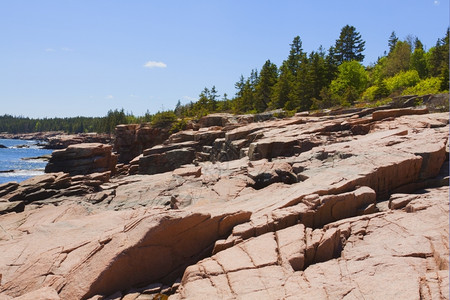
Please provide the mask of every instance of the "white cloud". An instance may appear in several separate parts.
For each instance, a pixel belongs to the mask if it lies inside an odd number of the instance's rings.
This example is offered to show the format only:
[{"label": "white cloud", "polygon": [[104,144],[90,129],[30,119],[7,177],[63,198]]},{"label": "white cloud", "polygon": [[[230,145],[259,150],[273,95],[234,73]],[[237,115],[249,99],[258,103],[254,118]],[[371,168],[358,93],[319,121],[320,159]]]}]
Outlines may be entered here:
[{"label": "white cloud", "polygon": [[74,50],[73,49],[66,47],[62,47],[61,50],[64,51],[70,52]]},{"label": "white cloud", "polygon": [[110,99],[109,100],[114,98],[113,95],[108,95],[104,98],[106,99]]},{"label": "white cloud", "polygon": [[48,52],[53,52],[56,50],[52,48],[46,48],[45,51]]},{"label": "white cloud", "polygon": [[153,61],[149,61],[144,64],[144,67],[149,68],[166,68],[167,66],[166,64],[162,62]]},{"label": "white cloud", "polygon": [[438,6],[440,3],[440,1],[436,0],[434,1],[434,5]]}]

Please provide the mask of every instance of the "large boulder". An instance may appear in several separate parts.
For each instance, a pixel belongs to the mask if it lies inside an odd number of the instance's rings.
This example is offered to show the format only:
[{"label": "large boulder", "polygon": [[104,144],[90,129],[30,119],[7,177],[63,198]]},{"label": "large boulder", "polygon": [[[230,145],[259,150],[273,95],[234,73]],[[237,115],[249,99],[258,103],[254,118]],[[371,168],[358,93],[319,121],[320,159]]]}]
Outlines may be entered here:
[{"label": "large boulder", "polygon": [[195,157],[195,149],[188,147],[184,148],[174,149],[166,151],[162,153],[158,153],[142,156],[139,160],[139,174],[153,174],[162,173],[175,170],[183,165],[192,163]]},{"label": "large boulder", "polygon": [[215,114],[211,114],[203,117],[199,120],[198,124],[202,127],[206,127],[219,126],[223,127],[227,125],[233,117],[233,115],[224,113],[217,113]]},{"label": "large boulder", "polygon": [[111,152],[113,146],[97,143],[81,143],[83,144],[72,145],[62,150],[55,150],[52,155],[45,169],[45,173],[62,172],[68,173],[71,175],[76,175],[110,171],[114,174],[117,161],[117,156]]}]

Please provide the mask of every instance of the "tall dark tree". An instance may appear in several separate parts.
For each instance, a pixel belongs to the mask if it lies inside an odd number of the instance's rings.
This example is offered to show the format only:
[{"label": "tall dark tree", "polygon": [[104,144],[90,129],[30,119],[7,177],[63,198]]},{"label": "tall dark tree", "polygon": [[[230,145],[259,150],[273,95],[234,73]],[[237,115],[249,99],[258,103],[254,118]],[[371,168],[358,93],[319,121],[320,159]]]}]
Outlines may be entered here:
[{"label": "tall dark tree", "polygon": [[341,30],[340,36],[335,45],[335,56],[339,64],[343,63],[343,62],[352,60],[361,61],[364,59],[364,55],[362,54],[365,49],[365,41],[363,41],[359,32],[357,32],[355,26],[345,25]]},{"label": "tall dark tree", "polygon": [[418,49],[424,50],[423,45],[423,43],[419,40],[420,39],[416,37],[414,43],[414,48],[415,50]]},{"label": "tall dark tree", "polygon": [[394,49],[398,41],[398,37],[396,35],[395,31],[393,31],[390,36],[388,42],[389,49],[389,53],[391,53]]},{"label": "tall dark tree", "polygon": [[335,79],[337,75],[338,66],[338,62],[336,59],[335,47],[331,46],[328,51],[328,53],[325,58],[327,73],[326,71],[326,76],[328,83],[332,83],[330,82]]},{"label": "tall dark tree", "polygon": [[255,100],[255,87],[259,80],[259,78],[257,70],[252,70],[250,76],[246,80],[242,74],[240,80],[235,84],[236,90],[237,88],[236,96],[233,100],[232,107],[234,112],[239,113],[244,113],[252,110]]},{"label": "tall dark tree", "polygon": [[259,80],[255,88],[256,95],[254,105],[254,109],[259,112],[261,112],[268,108],[273,94],[273,89],[277,81],[278,77],[278,69],[276,65],[269,60],[267,60],[260,71]]},{"label": "tall dark tree", "polygon": [[286,102],[291,102],[292,91],[295,84],[297,75],[300,71],[306,60],[306,53],[303,52],[302,46],[302,42],[299,36],[296,36],[290,45],[290,51],[288,57],[282,64],[279,71],[279,77],[277,82],[273,90],[273,95],[268,107],[272,108],[283,108]]},{"label": "tall dark tree", "polygon": [[311,52],[309,58],[310,63],[308,71],[308,75],[310,83],[310,92],[311,98],[320,98],[320,91],[330,83],[327,79],[327,68],[325,59],[325,55],[324,50],[320,48],[318,52]]},{"label": "tall dark tree", "polygon": [[287,61],[284,61],[280,68],[279,72],[280,74],[277,82],[273,90],[273,95],[269,107],[273,109],[283,108],[286,102],[290,101],[290,95],[295,79],[295,77],[290,70]]},{"label": "tall dark tree", "polygon": [[306,57],[306,55],[303,51],[302,46],[302,42],[299,36],[296,36],[293,40],[292,44],[289,45],[291,46],[289,55],[286,61],[286,63],[290,72],[295,76],[299,70],[300,66],[302,62]]}]

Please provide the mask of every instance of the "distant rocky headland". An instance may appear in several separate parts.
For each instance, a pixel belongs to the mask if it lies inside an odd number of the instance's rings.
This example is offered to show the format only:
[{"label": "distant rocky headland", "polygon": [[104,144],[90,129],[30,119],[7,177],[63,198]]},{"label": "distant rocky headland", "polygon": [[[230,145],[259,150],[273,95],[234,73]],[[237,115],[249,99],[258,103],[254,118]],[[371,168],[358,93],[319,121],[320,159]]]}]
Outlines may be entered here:
[{"label": "distant rocky headland", "polygon": [[168,296],[172,299],[321,299],[368,298],[441,299],[449,296],[449,112],[434,112],[432,106],[411,107],[412,102],[404,99],[393,104],[374,108],[355,108],[299,114],[281,119],[279,112],[253,115],[211,114],[187,125],[187,129],[171,134],[168,129],[154,127],[148,124],[127,124],[117,126],[114,137],[94,135],[72,136],[69,141],[59,135],[25,135],[24,139],[44,140],[55,147],[44,174],[22,182],[0,184],[0,299],[163,299]]},{"label": "distant rocky headland", "polygon": [[42,142],[41,146],[46,149],[62,149],[66,148],[70,145],[84,143],[111,143],[114,139],[108,134],[89,133],[71,134],[67,134],[63,132],[45,132],[23,133],[14,134],[12,133],[0,133],[0,139],[9,139],[32,140],[36,140]]}]

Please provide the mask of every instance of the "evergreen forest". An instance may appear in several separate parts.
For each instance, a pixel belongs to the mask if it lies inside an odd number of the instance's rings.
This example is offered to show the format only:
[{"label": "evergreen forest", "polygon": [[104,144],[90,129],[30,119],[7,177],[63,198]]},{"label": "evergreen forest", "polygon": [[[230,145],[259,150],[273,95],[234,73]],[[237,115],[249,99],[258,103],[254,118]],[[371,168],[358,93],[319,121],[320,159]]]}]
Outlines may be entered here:
[{"label": "evergreen forest", "polygon": [[259,69],[251,70],[248,77],[241,76],[235,84],[236,94],[230,98],[225,93],[222,97],[214,86],[202,90],[197,101],[183,104],[179,101],[173,110],[159,112],[153,115],[148,112],[143,116],[135,116],[122,110],[110,110],[105,117],[82,117],[33,119],[25,117],[5,115],[0,117],[0,132],[23,133],[46,131],[63,131],[69,133],[96,132],[101,133],[113,133],[117,124],[139,123],[150,122],[155,126],[172,126],[172,131],[183,129],[187,119],[197,119],[213,112],[226,112],[239,114],[250,113],[259,113],[270,110],[283,109],[287,115],[302,111],[353,106],[376,106],[389,102],[394,97],[402,95],[419,95],[445,93],[449,91],[449,28],[441,39],[437,40],[435,45],[427,49],[418,38],[410,35],[401,41],[394,31],[387,40],[387,51],[373,64],[365,66],[361,63],[364,59],[365,42],[354,26],[347,25],[342,28],[339,36],[334,45],[327,50],[320,48],[307,54],[304,50],[300,36],[293,37],[287,58],[278,66],[268,59]]}]

